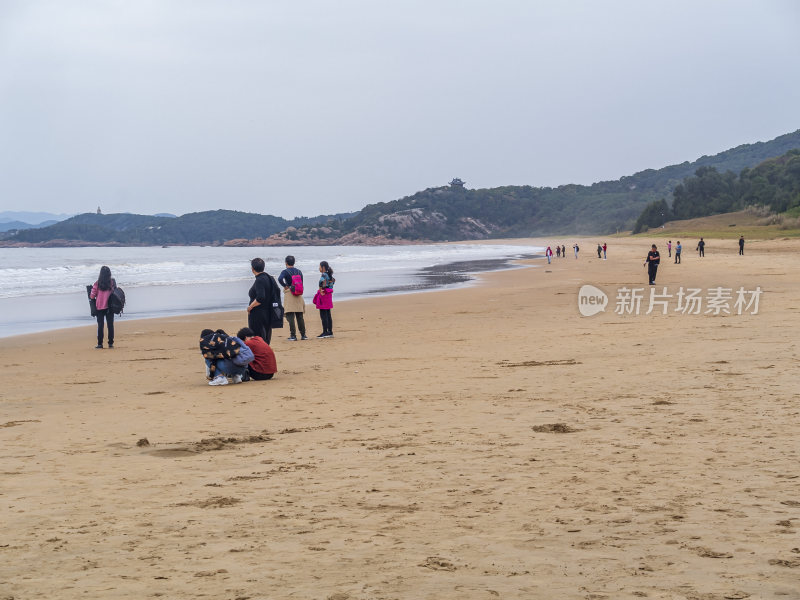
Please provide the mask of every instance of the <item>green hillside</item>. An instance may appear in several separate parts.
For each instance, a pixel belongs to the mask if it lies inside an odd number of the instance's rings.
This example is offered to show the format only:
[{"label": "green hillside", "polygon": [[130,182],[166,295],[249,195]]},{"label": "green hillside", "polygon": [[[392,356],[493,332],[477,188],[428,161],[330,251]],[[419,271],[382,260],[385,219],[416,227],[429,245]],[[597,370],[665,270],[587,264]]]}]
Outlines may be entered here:
[{"label": "green hillside", "polygon": [[[360,212],[289,220],[274,216],[225,210],[192,213],[175,218],[124,214],[103,215],[83,214],[48,227],[0,234],[7,243],[44,243],[59,239],[73,242],[159,245],[168,244],[212,244],[240,238],[265,238],[275,234],[287,243],[367,243],[385,240],[458,240],[553,234],[605,234],[631,229],[646,208],[649,221],[661,223],[667,218],[665,211],[674,210],[681,219],[695,216],[698,201],[711,211],[735,210],[743,202],[789,207],[797,205],[786,183],[797,167],[790,151],[800,149],[800,130],[769,141],[742,145],[715,155],[658,169],[650,169],[612,181],[599,182],[589,186],[569,184],[557,187],[507,186],[485,189],[468,189],[456,180],[452,185],[427,189],[398,200],[367,205]],[[709,196],[708,186],[715,188]]]}]

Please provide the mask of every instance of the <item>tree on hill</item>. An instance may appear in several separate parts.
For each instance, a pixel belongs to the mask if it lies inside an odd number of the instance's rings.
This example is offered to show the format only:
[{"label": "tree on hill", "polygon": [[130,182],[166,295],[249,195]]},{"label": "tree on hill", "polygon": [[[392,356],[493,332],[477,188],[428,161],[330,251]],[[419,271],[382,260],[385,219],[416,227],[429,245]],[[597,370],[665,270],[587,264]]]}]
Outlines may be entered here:
[{"label": "tree on hill", "polygon": [[665,199],[662,199],[648,204],[645,209],[639,217],[633,229],[633,233],[636,234],[651,228],[660,227],[665,223],[672,218],[672,211]]}]

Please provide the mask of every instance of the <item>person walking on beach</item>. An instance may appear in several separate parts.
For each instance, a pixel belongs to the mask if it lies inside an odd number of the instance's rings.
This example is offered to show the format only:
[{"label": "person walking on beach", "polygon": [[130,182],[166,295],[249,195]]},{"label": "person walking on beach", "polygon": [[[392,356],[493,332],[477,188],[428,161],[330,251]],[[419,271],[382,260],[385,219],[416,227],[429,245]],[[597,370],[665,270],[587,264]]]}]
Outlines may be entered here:
[{"label": "person walking on beach", "polygon": [[603,259],[606,260],[607,258],[607,244],[604,242],[602,246],[603,255]]},{"label": "person walking on beach", "polygon": [[578,259],[579,247],[577,243],[573,245],[573,248],[576,261]]},{"label": "person walking on beach", "polygon": [[699,251],[699,255],[700,257],[704,257],[704,251],[705,243],[702,237],[701,237],[696,249],[697,250]]},{"label": "person walking on beach", "polygon": [[552,250],[550,246],[548,246],[545,253],[548,263],[549,264],[551,264],[551,259],[553,254]]},{"label": "person walking on beach", "polygon": [[249,328],[241,328],[236,336],[244,342],[252,352],[254,356],[253,360],[248,364],[248,373],[251,379],[256,380],[267,380],[272,379],[277,370],[277,365],[274,353],[268,344],[260,337],[255,335],[253,331]]},{"label": "person walking on beach", "polygon": [[107,325],[108,331],[108,348],[113,350],[114,344],[114,314],[109,306],[109,298],[117,286],[115,281],[108,266],[102,266],[99,273],[98,280],[93,284],[89,299],[96,299],[97,339],[96,349],[102,349],[104,336],[104,321]]},{"label": "person walking on beach", "polygon": [[[301,271],[294,267],[295,263],[295,257],[291,255],[285,257],[286,268],[281,272],[278,278],[278,283],[283,287],[284,293],[284,304],[285,316],[289,324],[290,332],[289,341],[297,341],[297,329],[300,331],[300,340],[307,340],[304,318],[305,304],[303,297],[303,276]],[[295,325],[295,319],[297,322],[297,328]]]},{"label": "person walking on beach", "polygon": [[655,244],[653,244],[649,253],[643,266],[648,266],[648,275],[649,285],[655,285],[655,282],[658,266],[660,262],[660,257]]},{"label": "person walking on beach", "polygon": [[556,255],[559,259],[561,256],[561,247],[558,245],[556,245]]},{"label": "person walking on beach", "polygon": [[598,259],[602,258],[602,247],[599,243],[597,246],[597,255]]},{"label": "person walking on beach", "polygon": [[667,244],[668,252],[668,256],[671,257],[672,257],[672,243],[670,239]]},{"label": "person walking on beach", "polygon": [[682,246],[680,242],[681,241],[677,241],[675,249],[675,261],[674,259],[675,264],[680,264],[681,262],[681,256]]},{"label": "person walking on beach", "polygon": [[320,261],[319,270],[321,275],[319,280],[317,293],[314,297],[314,303],[320,313],[323,331],[317,338],[333,338],[331,310],[333,305],[332,298],[334,281],[333,270],[326,261]]},{"label": "person walking on beach", "polygon": [[744,253],[744,247],[745,241],[743,237],[741,235],[738,243],[739,245],[739,255],[743,255]]},{"label": "person walking on beach", "polygon": [[280,292],[277,284],[271,276],[264,272],[265,266],[264,260],[260,258],[255,258],[250,261],[255,280],[248,293],[250,301],[247,307],[248,317],[248,327],[269,344],[271,340],[273,327],[282,327],[282,315],[278,318],[281,309],[280,302]]}]

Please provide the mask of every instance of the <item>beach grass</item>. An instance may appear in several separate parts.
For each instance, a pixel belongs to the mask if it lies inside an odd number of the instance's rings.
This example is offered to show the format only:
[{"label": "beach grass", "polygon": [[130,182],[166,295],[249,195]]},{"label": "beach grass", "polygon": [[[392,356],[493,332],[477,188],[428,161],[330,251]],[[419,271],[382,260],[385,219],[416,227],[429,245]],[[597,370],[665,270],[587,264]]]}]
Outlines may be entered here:
[{"label": "beach grass", "polygon": [[800,237],[800,227],[793,226],[789,227],[779,224],[760,224],[765,221],[764,217],[747,211],[734,212],[692,219],[667,222],[663,228],[653,228],[638,234],[618,234],[618,237],[650,238],[655,237],[662,237],[674,239],[699,237],[700,236],[719,239],[738,239],[741,235],[746,239],[775,239]]}]

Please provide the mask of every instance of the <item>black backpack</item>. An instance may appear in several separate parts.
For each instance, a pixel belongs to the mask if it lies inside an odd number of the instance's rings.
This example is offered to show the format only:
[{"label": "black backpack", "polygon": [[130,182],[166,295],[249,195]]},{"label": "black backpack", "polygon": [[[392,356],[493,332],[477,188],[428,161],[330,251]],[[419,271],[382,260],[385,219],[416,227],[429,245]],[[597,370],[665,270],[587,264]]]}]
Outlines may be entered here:
[{"label": "black backpack", "polygon": [[124,291],[120,287],[115,287],[108,299],[108,307],[111,312],[118,315],[122,313],[124,308],[126,299]]}]

